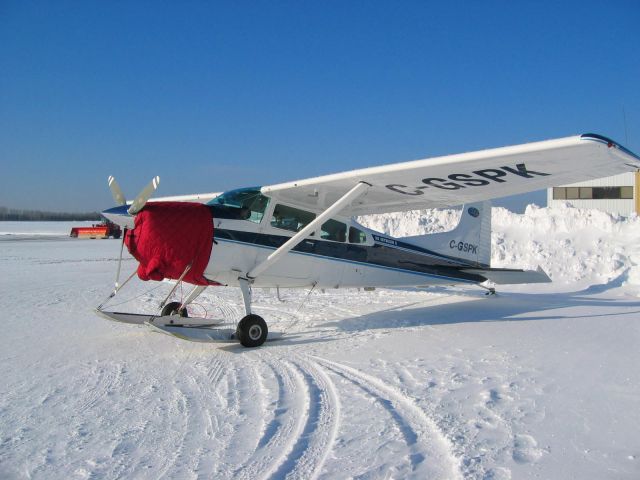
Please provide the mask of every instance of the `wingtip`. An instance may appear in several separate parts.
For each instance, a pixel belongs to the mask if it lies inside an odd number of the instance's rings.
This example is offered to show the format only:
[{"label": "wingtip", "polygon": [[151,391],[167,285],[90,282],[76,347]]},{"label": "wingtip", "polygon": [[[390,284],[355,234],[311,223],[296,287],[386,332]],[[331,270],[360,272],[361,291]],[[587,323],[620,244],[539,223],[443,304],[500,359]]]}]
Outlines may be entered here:
[{"label": "wingtip", "polygon": [[[619,143],[605,136],[599,134],[593,133],[586,133],[579,136],[583,140],[601,143],[607,146],[608,148],[620,151],[636,160],[636,161],[640,161],[640,156],[630,150]],[[636,168],[639,166],[634,165],[630,165]]]}]

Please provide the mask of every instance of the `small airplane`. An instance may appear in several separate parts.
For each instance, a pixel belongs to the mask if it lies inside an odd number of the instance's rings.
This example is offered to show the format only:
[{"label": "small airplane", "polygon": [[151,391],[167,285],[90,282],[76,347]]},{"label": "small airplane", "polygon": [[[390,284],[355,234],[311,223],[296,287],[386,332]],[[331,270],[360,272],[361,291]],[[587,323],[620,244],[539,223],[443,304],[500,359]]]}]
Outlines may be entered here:
[{"label": "small airplane", "polygon": [[[149,200],[160,183],[157,176],[129,205],[115,179],[109,176],[109,187],[118,206],[101,212],[107,219],[125,228],[123,243],[138,262],[137,273],[140,280],[178,280],[160,306],[161,311],[153,315],[107,311],[102,304],[97,311],[112,320],[149,326],[191,341],[200,338],[185,332],[188,327],[215,333],[216,323],[189,319],[186,307],[211,285],[239,286],[243,295],[245,315],[230,334],[226,332],[224,338],[237,340],[245,347],[261,346],[269,335],[266,320],[252,312],[252,288],[281,288],[424,287],[438,285],[475,284],[496,292],[482,283],[507,284],[550,282],[545,272],[491,267],[491,199],[640,169],[640,157],[607,137],[591,133],[564,138],[374,167],[273,185],[238,189],[220,193],[188,195]],[[397,238],[364,227],[355,220],[355,216],[420,209],[450,207],[463,205],[458,227],[448,232]],[[167,302],[180,282],[194,285],[182,302]],[[119,284],[122,247],[113,297],[135,274]],[[205,339],[221,339],[209,333]]]}]

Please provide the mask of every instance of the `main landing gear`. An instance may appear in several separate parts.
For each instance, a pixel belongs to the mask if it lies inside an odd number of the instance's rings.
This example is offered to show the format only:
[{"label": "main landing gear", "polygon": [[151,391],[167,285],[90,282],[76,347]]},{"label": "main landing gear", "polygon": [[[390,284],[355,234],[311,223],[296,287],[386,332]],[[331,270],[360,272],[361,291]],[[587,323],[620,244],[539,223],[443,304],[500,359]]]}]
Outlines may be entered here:
[{"label": "main landing gear", "polygon": [[251,313],[251,290],[249,285],[249,281],[245,278],[238,279],[243,298],[246,316],[242,318],[238,324],[236,332],[236,336],[240,342],[245,347],[256,347],[262,345],[266,340],[268,333],[268,328],[266,323],[263,318],[258,315]]},{"label": "main landing gear", "polygon": [[266,323],[263,318],[255,314],[249,314],[242,318],[237,327],[236,335],[241,344],[246,347],[256,347],[262,345],[266,340],[268,333],[268,329]]}]

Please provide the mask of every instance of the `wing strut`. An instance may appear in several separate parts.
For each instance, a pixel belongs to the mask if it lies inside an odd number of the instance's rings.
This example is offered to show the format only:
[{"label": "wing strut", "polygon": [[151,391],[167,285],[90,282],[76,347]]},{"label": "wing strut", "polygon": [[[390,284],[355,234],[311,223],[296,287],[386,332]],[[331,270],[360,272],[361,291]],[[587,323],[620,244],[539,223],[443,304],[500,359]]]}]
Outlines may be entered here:
[{"label": "wing strut", "polygon": [[247,275],[250,280],[254,279],[270,267],[313,232],[330,217],[338,213],[343,209],[351,202],[365,192],[371,185],[365,182],[360,182],[351,189],[305,227],[276,250],[267,257],[264,261],[253,268]]}]

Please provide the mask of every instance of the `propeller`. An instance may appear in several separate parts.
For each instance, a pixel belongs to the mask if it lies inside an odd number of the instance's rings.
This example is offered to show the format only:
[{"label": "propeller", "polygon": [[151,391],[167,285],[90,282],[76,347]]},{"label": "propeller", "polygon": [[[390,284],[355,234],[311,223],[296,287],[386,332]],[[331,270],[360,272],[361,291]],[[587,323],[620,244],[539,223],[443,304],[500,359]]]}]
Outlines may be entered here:
[{"label": "propeller", "polygon": [[134,221],[133,216],[141,211],[144,207],[146,203],[158,187],[160,182],[160,177],[156,176],[151,181],[135,198],[132,203],[128,205],[125,197],[119,185],[113,176],[108,176],[108,184],[115,202],[117,206],[103,211],[102,215],[112,222],[125,228],[134,228]]},{"label": "propeller", "polygon": [[152,180],[138,195],[134,200],[128,210],[129,215],[134,215],[140,211],[144,206],[148,200],[153,194],[159,185],[160,181],[160,177],[156,175]]},{"label": "propeller", "polygon": [[160,182],[160,176],[154,177],[151,181],[135,198],[128,208],[126,199],[118,183],[113,176],[108,176],[108,185],[114,200],[117,206],[102,212],[102,215],[109,220],[123,227],[122,240],[118,262],[115,284],[115,289],[113,295],[128,282],[128,280],[121,284],[119,283],[124,245],[128,228],[134,228],[133,216],[140,212],[158,187]]}]

